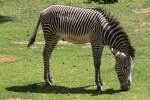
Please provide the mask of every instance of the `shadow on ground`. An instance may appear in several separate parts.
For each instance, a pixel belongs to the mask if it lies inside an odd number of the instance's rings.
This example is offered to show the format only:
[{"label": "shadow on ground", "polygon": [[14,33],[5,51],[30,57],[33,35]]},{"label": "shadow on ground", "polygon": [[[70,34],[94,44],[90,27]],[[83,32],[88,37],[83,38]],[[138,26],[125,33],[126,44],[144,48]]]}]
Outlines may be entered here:
[{"label": "shadow on ground", "polygon": [[105,0],[86,0],[88,1],[83,1],[83,3],[87,3],[88,4],[93,2],[101,4],[113,4],[118,2],[116,1],[112,1],[114,2],[106,1],[105,3]]},{"label": "shadow on ground", "polygon": [[12,21],[13,21],[14,17],[6,16],[4,16],[0,15],[0,24],[5,22]]},{"label": "shadow on ground", "polygon": [[48,86],[44,85],[44,83],[34,83],[36,84],[31,84],[23,86],[14,86],[6,88],[6,90],[16,92],[24,92],[39,93],[47,93],[62,94],[91,94],[92,96],[96,95],[107,94],[111,95],[121,92],[120,90],[108,89],[101,92],[99,92],[94,89],[85,89],[94,85],[85,86],[81,87],[77,87],[73,88],[62,86],[54,86],[56,85]]}]

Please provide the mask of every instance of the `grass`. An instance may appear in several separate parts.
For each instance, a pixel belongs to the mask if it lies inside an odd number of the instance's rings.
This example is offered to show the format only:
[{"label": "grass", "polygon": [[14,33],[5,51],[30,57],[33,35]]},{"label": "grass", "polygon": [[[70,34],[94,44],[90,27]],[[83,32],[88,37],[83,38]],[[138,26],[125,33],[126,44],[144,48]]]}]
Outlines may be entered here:
[{"label": "grass", "polygon": [[[121,1],[117,4],[100,4],[92,2],[90,5],[86,1],[88,0],[1,0],[0,3],[0,55],[11,55],[17,57],[17,60],[12,62],[6,62],[0,63],[0,100],[4,100],[7,98],[17,98],[37,100],[98,100],[149,100],[150,96],[150,69],[149,65],[150,59],[150,45],[150,33],[149,24],[142,24],[145,23],[150,23],[150,13],[141,14],[143,13],[137,13],[141,8],[150,7],[150,0],[118,0]],[[101,70],[102,72],[102,77],[105,83],[104,87],[105,91],[101,93],[95,91],[94,78],[94,70],[91,49],[83,49],[81,45],[58,45],[54,51],[52,57],[52,61],[51,61],[53,77],[55,81],[54,85],[50,87],[45,87],[43,82],[43,61],[42,57],[43,45],[33,45],[30,49],[26,48],[26,45],[22,45],[14,44],[15,41],[27,41],[37,21],[38,16],[41,10],[48,5],[56,3],[83,7],[98,7],[100,6],[105,8],[109,11],[115,16],[119,19],[122,25],[129,34],[131,41],[136,49],[136,55],[134,68],[133,75],[133,87],[130,91],[126,92],[118,92],[119,87],[119,83],[114,70],[114,66],[115,62],[114,58],[107,47],[105,48],[103,53]],[[43,36],[38,33],[37,41],[43,41]]]}]

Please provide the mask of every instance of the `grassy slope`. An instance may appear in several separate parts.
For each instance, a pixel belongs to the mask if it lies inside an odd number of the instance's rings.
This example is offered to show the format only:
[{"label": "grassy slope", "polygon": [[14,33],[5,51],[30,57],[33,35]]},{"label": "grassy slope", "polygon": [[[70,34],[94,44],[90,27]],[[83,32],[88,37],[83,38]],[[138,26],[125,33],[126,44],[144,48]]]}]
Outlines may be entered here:
[{"label": "grassy slope", "polygon": [[[13,55],[18,58],[15,62],[0,63],[0,100],[11,97],[29,98],[35,100],[60,100],[58,99],[92,100],[96,99],[103,100],[103,99],[110,100],[148,100],[150,97],[150,69],[149,65],[150,53],[149,54],[150,46],[149,48],[150,40],[150,31],[148,26],[140,27],[141,22],[150,22],[149,14],[138,14],[134,12],[136,10],[144,6],[150,6],[150,0],[119,0],[122,1],[118,4],[108,5],[93,3],[88,5],[85,1],[87,0],[1,0],[0,5],[0,16],[8,16],[0,19],[0,55]],[[34,45],[31,49],[27,49],[25,45],[21,45],[13,44],[14,41],[21,41],[28,40],[29,36],[33,29],[37,20],[40,11],[47,5],[53,3],[57,3],[77,6],[86,7],[97,7],[101,6],[107,9],[114,15],[119,19],[122,25],[129,34],[133,44],[135,46],[136,50],[135,66],[133,74],[133,88],[129,92],[121,93],[112,93],[110,88],[116,89],[115,90],[119,89],[119,85],[114,69],[114,59],[111,54],[107,47],[104,49],[102,63],[102,76],[105,83],[105,87],[106,91],[101,94],[95,91],[94,80],[94,70],[91,53],[91,49],[82,49],[81,45],[61,46],[59,45],[55,50],[52,57],[52,68],[53,76],[55,81],[54,86],[50,87],[45,87],[40,84],[43,82],[43,64],[42,55],[43,45]],[[37,41],[42,41],[43,39],[42,35],[37,35]],[[34,84],[38,83],[38,86],[34,85]],[[141,31],[136,31],[138,29]],[[76,65],[76,67],[72,66]]]}]

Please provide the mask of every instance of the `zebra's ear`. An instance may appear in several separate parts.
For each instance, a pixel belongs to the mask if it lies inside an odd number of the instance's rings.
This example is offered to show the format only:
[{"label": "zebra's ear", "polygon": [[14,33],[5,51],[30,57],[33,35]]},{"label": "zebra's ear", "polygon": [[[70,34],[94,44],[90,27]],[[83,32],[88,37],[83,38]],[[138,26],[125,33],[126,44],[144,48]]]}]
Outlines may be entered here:
[{"label": "zebra's ear", "polygon": [[115,50],[112,48],[111,49],[111,50],[114,56],[117,57],[122,57],[123,58],[127,56],[125,53]]}]

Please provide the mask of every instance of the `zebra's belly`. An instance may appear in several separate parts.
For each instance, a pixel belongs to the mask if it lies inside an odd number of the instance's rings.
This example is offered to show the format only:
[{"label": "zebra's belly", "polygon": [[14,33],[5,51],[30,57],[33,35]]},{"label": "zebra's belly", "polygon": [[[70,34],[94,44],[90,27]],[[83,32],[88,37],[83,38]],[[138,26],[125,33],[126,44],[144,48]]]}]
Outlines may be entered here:
[{"label": "zebra's belly", "polygon": [[79,44],[83,44],[89,42],[90,42],[90,40],[89,35],[75,36],[63,34],[58,35],[64,40],[69,42],[72,43]]}]

